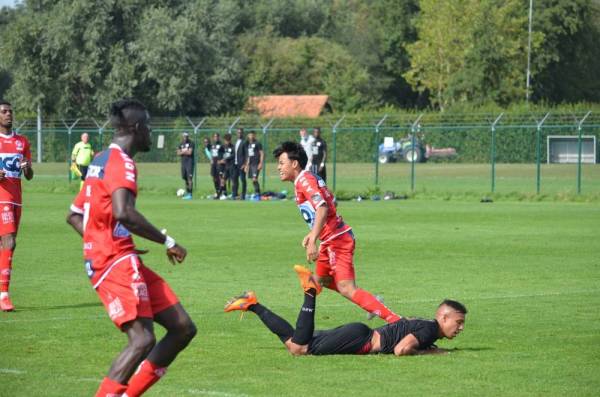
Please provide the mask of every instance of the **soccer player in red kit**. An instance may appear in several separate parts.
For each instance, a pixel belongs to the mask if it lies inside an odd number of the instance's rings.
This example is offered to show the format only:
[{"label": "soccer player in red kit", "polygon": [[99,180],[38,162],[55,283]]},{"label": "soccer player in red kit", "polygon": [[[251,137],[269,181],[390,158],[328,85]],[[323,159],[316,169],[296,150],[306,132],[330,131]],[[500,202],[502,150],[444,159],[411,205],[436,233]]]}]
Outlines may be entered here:
[{"label": "soccer player in red kit", "polygon": [[[334,198],[322,179],[310,171],[306,171],[307,156],[302,146],[298,143],[288,141],[283,143],[274,150],[273,154],[277,158],[279,175],[282,181],[293,181],[295,189],[295,200],[304,219],[308,224],[311,230],[303,239],[302,244],[305,248],[308,261],[316,261],[316,277],[320,284],[339,293],[368,312],[376,315],[389,323],[397,321],[401,318],[389,309],[374,296],[356,285],[353,261],[355,242],[351,227],[345,223],[337,213]],[[317,239],[321,242],[318,250],[316,243]]]},{"label": "soccer player in red kit", "polygon": [[[83,238],[84,262],[88,277],[114,323],[128,338],[128,344],[115,360],[95,396],[108,397],[125,396],[129,397],[140,396],[163,376],[168,366],[195,336],[196,327],[167,283],[159,276],[144,265],[134,244],[131,233],[166,246],[166,255],[172,263],[183,261],[187,254],[186,250],[147,221],[135,207],[137,192],[137,170],[132,158],[138,151],[147,152],[151,147],[149,116],[143,104],[136,100],[128,99],[116,102],[111,106],[110,119],[115,130],[114,139],[108,149],[97,156],[90,165],[83,187],[71,206],[67,221]],[[167,329],[166,335],[156,344],[153,326],[153,321]]]},{"label": "soccer player in red kit", "polygon": [[0,311],[13,311],[14,307],[9,296],[9,287],[12,268],[12,260],[16,244],[16,237],[20,222],[22,201],[21,182],[22,174],[28,180],[32,179],[34,174],[31,165],[31,155],[29,142],[26,137],[19,135],[12,131],[13,117],[12,105],[6,101],[0,100],[0,207],[1,211],[0,230]]}]

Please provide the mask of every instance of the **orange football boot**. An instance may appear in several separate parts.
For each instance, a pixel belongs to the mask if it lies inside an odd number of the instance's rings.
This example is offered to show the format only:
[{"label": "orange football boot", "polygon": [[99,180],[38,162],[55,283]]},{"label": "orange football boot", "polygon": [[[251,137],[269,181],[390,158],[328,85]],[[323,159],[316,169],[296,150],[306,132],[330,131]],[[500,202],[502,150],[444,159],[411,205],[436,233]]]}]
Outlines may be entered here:
[{"label": "orange football boot", "polygon": [[244,312],[248,310],[250,306],[254,305],[259,302],[257,302],[257,298],[254,291],[244,291],[243,293],[230,299],[226,304],[224,308],[225,313],[230,311],[239,310]]},{"label": "orange football boot", "polygon": [[300,265],[295,265],[294,268],[297,274],[303,289],[306,292],[311,289],[316,289],[316,296],[322,291],[322,287],[317,281],[310,270],[304,266]]}]

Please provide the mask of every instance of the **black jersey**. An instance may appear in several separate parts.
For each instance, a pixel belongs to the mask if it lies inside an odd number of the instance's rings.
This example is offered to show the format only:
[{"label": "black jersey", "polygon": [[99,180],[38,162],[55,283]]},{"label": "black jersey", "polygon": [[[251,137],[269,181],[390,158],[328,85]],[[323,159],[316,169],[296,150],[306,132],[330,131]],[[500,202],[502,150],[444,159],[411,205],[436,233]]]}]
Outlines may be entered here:
[{"label": "black jersey", "polygon": [[207,145],[211,155],[211,163],[216,164],[218,161],[223,159],[224,152],[224,148],[220,141],[217,141]]},{"label": "black jersey", "polygon": [[191,154],[189,155],[181,155],[181,159],[182,163],[186,165],[193,164],[195,147],[193,142],[189,140],[186,140],[181,143],[178,147],[178,149],[183,150],[191,149]]},{"label": "black jersey", "polygon": [[223,160],[225,160],[225,165],[229,167],[233,165],[235,160],[234,155],[235,150],[234,145],[230,143],[228,145],[227,143],[223,145]]},{"label": "black jersey", "polygon": [[319,137],[320,138],[315,138],[315,139],[312,143],[312,163],[318,165],[324,160],[326,151],[327,151],[327,145],[325,141],[321,138]]},{"label": "black jersey", "polygon": [[247,144],[247,155],[248,161],[250,165],[258,165],[260,162],[260,152],[262,151],[262,147],[261,143],[257,141],[253,142],[248,141]]},{"label": "black jersey", "polygon": [[418,350],[423,350],[431,347],[435,341],[439,338],[439,326],[436,320],[410,319],[403,318],[398,321],[391,323],[375,329],[381,336],[380,342],[381,348],[380,353],[394,353],[394,348],[407,334],[413,334],[419,342]]}]

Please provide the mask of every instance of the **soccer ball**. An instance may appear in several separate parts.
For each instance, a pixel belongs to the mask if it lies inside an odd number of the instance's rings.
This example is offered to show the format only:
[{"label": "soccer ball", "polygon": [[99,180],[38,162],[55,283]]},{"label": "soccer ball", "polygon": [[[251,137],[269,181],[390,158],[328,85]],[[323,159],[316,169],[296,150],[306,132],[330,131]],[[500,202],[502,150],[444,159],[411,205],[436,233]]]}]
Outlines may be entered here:
[{"label": "soccer ball", "polygon": [[177,197],[181,197],[185,194],[185,190],[183,189],[178,189],[176,193]]}]

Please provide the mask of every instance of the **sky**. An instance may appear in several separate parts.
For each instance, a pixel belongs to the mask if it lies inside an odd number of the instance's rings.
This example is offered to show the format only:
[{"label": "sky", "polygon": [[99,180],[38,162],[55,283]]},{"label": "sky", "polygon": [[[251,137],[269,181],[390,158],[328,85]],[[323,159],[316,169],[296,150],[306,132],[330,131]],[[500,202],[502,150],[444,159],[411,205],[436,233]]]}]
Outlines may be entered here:
[{"label": "sky", "polygon": [[13,6],[19,1],[17,0],[0,0],[0,7],[5,6]]}]

